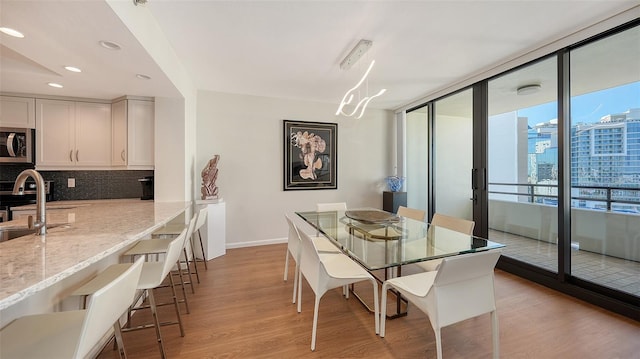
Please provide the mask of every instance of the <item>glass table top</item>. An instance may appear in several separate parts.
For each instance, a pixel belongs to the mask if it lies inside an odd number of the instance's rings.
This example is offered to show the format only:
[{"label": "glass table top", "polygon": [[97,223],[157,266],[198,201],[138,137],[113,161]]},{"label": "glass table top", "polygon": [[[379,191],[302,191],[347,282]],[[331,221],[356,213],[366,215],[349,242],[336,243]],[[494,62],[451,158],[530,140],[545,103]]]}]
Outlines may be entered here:
[{"label": "glass table top", "polygon": [[348,255],[362,264],[366,269],[373,270],[394,267],[417,262],[468,253],[505,247],[504,245],[481,238],[450,230],[443,227],[433,226],[427,223],[375,209],[352,209],[347,211],[309,212],[296,212],[296,214],[317,230],[318,234],[323,234]]}]

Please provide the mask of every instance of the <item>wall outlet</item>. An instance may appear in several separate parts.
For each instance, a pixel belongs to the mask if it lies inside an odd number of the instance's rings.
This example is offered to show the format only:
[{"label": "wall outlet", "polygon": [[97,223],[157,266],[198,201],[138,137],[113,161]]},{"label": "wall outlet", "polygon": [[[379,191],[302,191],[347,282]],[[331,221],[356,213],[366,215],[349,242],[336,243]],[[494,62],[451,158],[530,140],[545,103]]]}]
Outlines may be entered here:
[{"label": "wall outlet", "polygon": [[68,178],[68,182],[67,184],[68,188],[74,188],[75,186],[75,178]]}]

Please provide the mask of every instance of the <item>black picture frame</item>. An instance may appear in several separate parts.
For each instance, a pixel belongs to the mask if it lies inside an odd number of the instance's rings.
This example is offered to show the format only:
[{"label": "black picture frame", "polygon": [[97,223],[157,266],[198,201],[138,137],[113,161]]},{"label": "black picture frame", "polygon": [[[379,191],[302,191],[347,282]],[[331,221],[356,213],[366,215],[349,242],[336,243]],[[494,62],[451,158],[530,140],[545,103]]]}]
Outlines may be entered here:
[{"label": "black picture frame", "polygon": [[304,190],[337,189],[337,133],[338,127],[337,123],[309,122],[305,121],[283,120],[284,138],[284,190]]}]

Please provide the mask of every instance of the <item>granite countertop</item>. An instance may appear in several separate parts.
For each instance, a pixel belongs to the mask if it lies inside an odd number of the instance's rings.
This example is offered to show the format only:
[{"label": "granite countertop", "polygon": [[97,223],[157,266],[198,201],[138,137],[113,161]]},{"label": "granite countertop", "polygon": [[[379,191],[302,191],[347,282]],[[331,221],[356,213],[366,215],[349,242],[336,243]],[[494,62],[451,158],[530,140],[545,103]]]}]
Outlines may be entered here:
[{"label": "granite countertop", "polygon": [[[48,229],[46,235],[42,236],[29,235],[0,243],[0,310],[10,306],[30,295],[68,277],[84,268],[125,248],[138,240],[147,236],[181,214],[190,206],[190,202],[165,202],[143,201],[139,199],[118,199],[114,200],[66,201],[47,203],[47,209],[55,210],[47,214]],[[17,220],[1,223],[0,227],[26,227],[26,217]],[[35,205],[16,207],[20,210],[35,209]]]}]

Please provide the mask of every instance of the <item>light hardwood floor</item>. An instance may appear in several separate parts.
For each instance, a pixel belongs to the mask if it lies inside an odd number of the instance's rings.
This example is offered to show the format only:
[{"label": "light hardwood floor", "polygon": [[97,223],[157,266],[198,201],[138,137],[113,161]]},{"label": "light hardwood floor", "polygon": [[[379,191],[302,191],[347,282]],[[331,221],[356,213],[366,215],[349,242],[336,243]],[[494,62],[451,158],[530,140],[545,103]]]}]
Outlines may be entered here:
[{"label": "light hardwood floor", "polygon": [[[321,299],[316,352],[309,351],[313,313],[313,291],[303,282],[302,313],[298,314],[295,305],[291,303],[294,266],[290,265],[289,282],[282,282],[286,244],[228,250],[225,256],[209,261],[209,271],[201,270],[201,284],[197,285],[195,294],[188,293],[192,313],[183,315],[186,337],[180,337],[177,326],[162,327],[168,358],[436,358],[435,338],[427,317],[413,306],[406,317],[388,321],[386,337],[382,339],[374,333],[374,319],[354,297],[345,300],[339,289],[329,292]],[[501,271],[496,271],[495,279],[500,330],[501,358],[640,358],[640,322],[620,316]],[[484,315],[442,329],[444,358],[490,358],[492,353],[489,315]],[[154,330],[124,333],[124,341],[130,358],[159,358]],[[356,287],[364,298],[372,299],[370,285],[363,283]],[[98,358],[117,358],[111,344],[107,345]],[[172,307],[163,307],[160,313],[161,319],[172,319]],[[135,322],[149,317],[146,313],[135,314]],[[161,289],[158,294],[168,293],[168,289]]]}]

